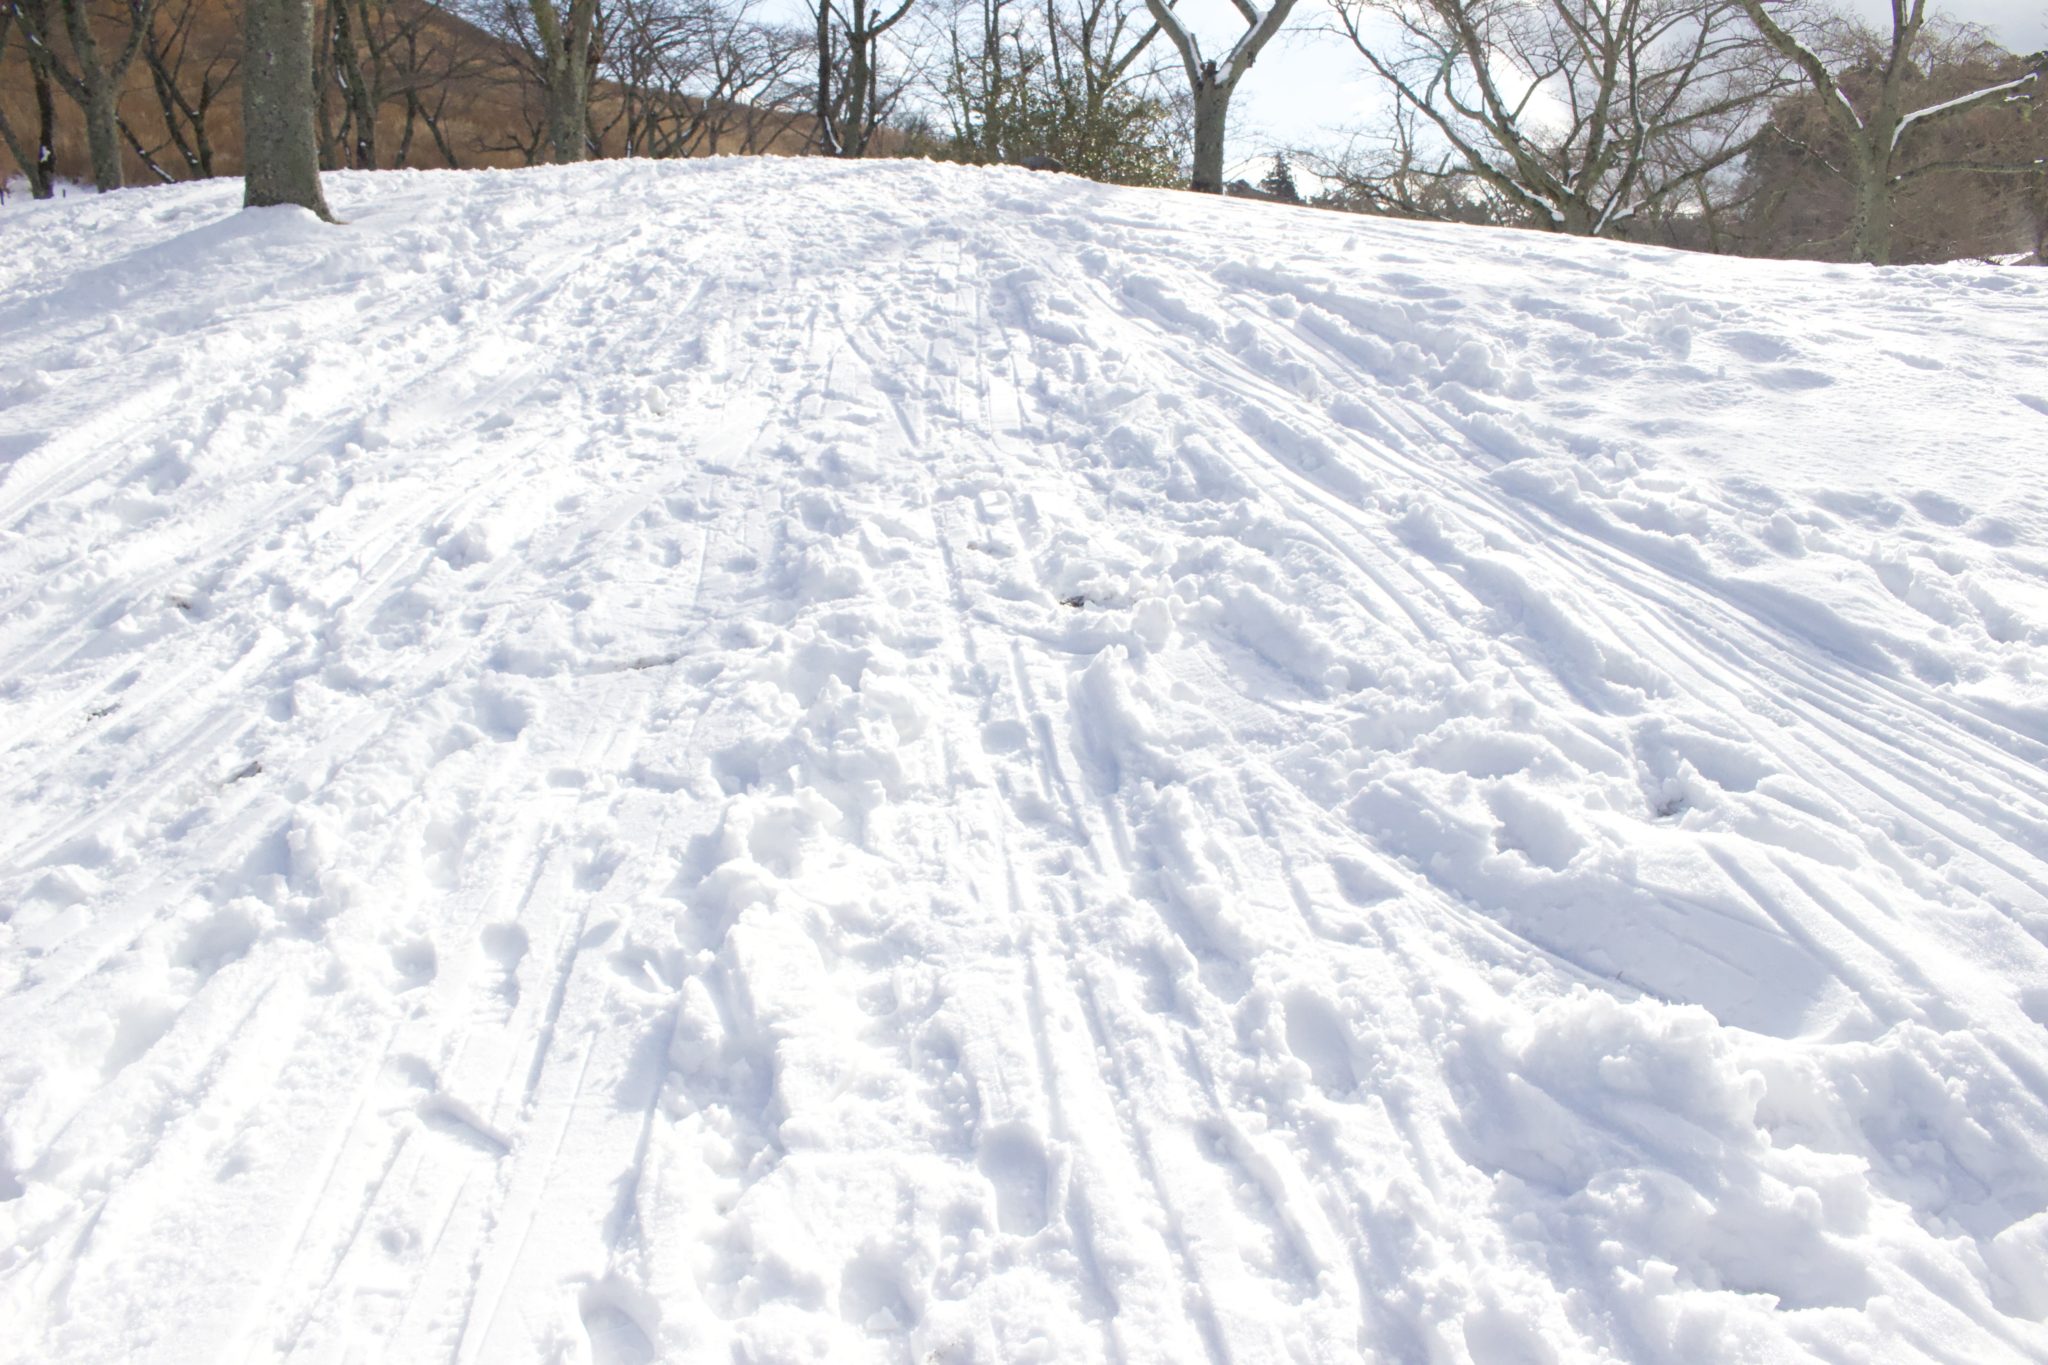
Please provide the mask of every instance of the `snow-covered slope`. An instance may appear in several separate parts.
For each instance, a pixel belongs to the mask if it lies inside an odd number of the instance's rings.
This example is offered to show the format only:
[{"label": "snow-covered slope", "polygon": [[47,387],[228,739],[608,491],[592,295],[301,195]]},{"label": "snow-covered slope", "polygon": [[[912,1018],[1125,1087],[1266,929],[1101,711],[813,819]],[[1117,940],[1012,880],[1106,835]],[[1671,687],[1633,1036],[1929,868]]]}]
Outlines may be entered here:
[{"label": "snow-covered slope", "polygon": [[1977,267],[1897,272],[1730,261],[1123,191],[1009,171],[738,162],[333,179],[339,230],[288,211],[238,214],[233,184],[172,188],[8,213],[0,243],[0,1358],[27,1361],[2007,1360],[2048,1356],[2048,384],[2042,275]]}]

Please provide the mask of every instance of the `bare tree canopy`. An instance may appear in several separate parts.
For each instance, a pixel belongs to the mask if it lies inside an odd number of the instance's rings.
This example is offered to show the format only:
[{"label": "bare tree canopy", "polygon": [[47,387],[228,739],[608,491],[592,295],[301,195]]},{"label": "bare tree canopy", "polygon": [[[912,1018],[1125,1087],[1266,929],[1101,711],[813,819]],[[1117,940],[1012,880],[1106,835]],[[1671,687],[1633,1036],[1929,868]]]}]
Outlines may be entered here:
[{"label": "bare tree canopy", "polygon": [[606,103],[608,117],[597,122],[595,141],[601,146],[616,145],[624,156],[674,157],[758,152],[796,123],[798,105],[808,96],[798,77],[810,53],[809,37],[799,30],[757,21],[753,0],[727,5],[710,0],[619,0],[605,15],[606,37],[599,75],[618,96]]},{"label": "bare tree canopy", "polygon": [[[1332,0],[1343,30],[1396,97],[1388,148],[1375,179],[1392,207],[1446,217],[1464,192],[1497,201],[1491,217],[1575,235],[1604,235],[1625,230],[1633,217],[1679,198],[1743,156],[1758,133],[1764,100],[1784,86],[1783,62],[1757,41],[1737,0]],[[1395,47],[1383,52],[1368,35],[1369,18],[1390,18],[1400,32]]]},{"label": "bare tree canopy", "polygon": [[1829,167],[1849,184],[1855,197],[1850,234],[1854,259],[1880,265],[1892,259],[1893,197],[1902,186],[1922,176],[1945,172],[2039,175],[2045,166],[2039,158],[1979,161],[1932,158],[1920,154],[1931,132],[1964,115],[1994,106],[2012,109],[2035,104],[2048,77],[2048,52],[2032,54],[2018,74],[1948,98],[1920,104],[1913,87],[1924,79],[1922,46],[1929,20],[1925,0],[1890,0],[1890,31],[1840,65],[1822,55],[1821,45],[1799,32],[1817,30],[1819,16],[1810,7],[1779,5],[1774,15],[1761,0],[1738,0],[1760,34],[1797,69],[1824,106],[1845,151],[1840,164]]}]

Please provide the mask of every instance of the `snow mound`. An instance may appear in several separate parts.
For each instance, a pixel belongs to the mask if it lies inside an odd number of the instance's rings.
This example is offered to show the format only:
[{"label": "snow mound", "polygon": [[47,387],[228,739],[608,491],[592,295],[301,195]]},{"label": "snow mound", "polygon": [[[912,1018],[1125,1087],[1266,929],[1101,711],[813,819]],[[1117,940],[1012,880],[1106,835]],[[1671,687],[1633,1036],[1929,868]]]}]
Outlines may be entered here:
[{"label": "snow mound", "polygon": [[340,229],[203,184],[16,209],[0,221],[0,1357],[8,1360],[909,1361],[2041,1359],[2048,1356],[2048,419],[2039,274],[1979,267],[1887,271],[1734,261],[1127,191],[1001,170],[733,161],[332,179]]}]

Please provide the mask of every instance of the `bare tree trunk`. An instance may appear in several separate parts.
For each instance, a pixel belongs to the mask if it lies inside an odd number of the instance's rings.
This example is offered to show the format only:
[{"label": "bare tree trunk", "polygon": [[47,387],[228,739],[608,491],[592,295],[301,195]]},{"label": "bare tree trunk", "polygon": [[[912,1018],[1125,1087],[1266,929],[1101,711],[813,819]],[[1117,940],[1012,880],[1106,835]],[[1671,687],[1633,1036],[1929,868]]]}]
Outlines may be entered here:
[{"label": "bare tree trunk", "polygon": [[2048,175],[2035,177],[2028,194],[2028,212],[2031,219],[2034,250],[2034,264],[2048,267]]},{"label": "bare tree trunk", "polygon": [[818,74],[816,95],[819,145],[824,154],[831,156],[840,155],[832,111],[832,75],[831,12],[829,0],[816,0]]},{"label": "bare tree trunk", "polygon": [[[350,0],[335,0],[332,10],[335,26],[333,38],[337,67],[342,78],[343,95],[352,137],[349,160],[357,169],[376,169],[378,162],[376,144],[376,103],[363,67],[361,47],[371,41],[367,13],[359,17],[351,12]],[[360,24],[363,31],[359,38],[356,31]]]},{"label": "bare tree trunk", "polygon": [[1203,83],[1194,93],[1195,118],[1193,164],[1190,188],[1195,192],[1221,194],[1225,191],[1223,182],[1226,126],[1231,91],[1228,86],[1217,83],[1215,63],[1207,62],[1203,70]]},{"label": "bare tree trunk", "polygon": [[243,119],[245,134],[245,207],[287,204],[307,208],[324,220],[333,221],[321,188],[314,122],[315,91],[312,80],[313,0],[245,0],[244,25]]},{"label": "bare tree trunk", "polygon": [[405,116],[397,149],[393,157],[392,167],[402,169],[408,167],[410,151],[417,123],[418,106],[412,92],[408,89]]},{"label": "bare tree trunk", "polygon": [[587,147],[591,49],[595,24],[595,0],[569,0],[566,13],[557,9],[554,0],[529,0],[539,44],[544,88],[546,134],[552,160],[559,164],[584,161]]},{"label": "bare tree trunk", "polygon": [[32,193],[34,198],[51,199],[55,194],[55,117],[54,91],[46,72],[36,71],[34,81],[38,120],[38,146],[31,173]]},{"label": "bare tree trunk", "polygon": [[207,129],[207,117],[213,96],[208,92],[203,94],[192,119],[193,143],[197,161],[198,175],[202,178],[212,178],[215,173],[213,167],[213,148]]},{"label": "bare tree trunk", "polygon": [[[17,17],[22,19],[24,45],[32,82],[36,109],[36,139],[33,151],[25,144],[0,110],[0,137],[29,180],[33,199],[54,198],[54,92],[46,61],[38,59],[39,46],[34,39],[41,8],[37,6],[37,15],[17,14],[17,7],[0,8],[0,54],[4,54],[13,24]],[[22,0],[18,10],[28,11],[36,0]]]},{"label": "bare tree trunk", "polygon": [[868,100],[873,85],[869,44],[856,38],[849,45],[845,90],[845,106],[840,154],[847,157],[859,157],[865,150],[865,136],[870,112]]},{"label": "bare tree trunk", "polygon": [[324,171],[342,169],[342,160],[337,154],[339,139],[334,128],[328,92],[336,85],[334,39],[336,26],[332,9],[344,0],[310,0],[314,5],[314,46],[311,62],[318,169]]},{"label": "bare tree trunk", "polygon": [[1854,182],[1854,204],[1852,227],[1855,260],[1869,264],[1882,265],[1890,263],[1893,208],[1892,187],[1885,167],[1874,168],[1858,165]]},{"label": "bare tree trunk", "polygon": [[84,109],[92,171],[96,188],[100,194],[123,187],[125,180],[120,144],[118,112],[114,92],[102,81],[89,86]]}]

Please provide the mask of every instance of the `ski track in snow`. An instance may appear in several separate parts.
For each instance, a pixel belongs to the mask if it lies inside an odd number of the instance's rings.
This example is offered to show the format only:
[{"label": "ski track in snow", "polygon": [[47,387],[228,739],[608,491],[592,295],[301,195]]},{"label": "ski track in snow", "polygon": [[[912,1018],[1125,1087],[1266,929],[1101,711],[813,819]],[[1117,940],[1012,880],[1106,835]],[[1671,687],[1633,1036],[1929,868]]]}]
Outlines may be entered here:
[{"label": "ski track in snow", "polygon": [[342,229],[205,184],[20,210],[0,230],[0,1312],[3,1359],[213,1361],[2042,1359],[2048,1340],[2048,520],[2037,340],[2048,289],[2027,272],[1778,265],[1392,223],[925,165],[734,161],[329,179]]}]

